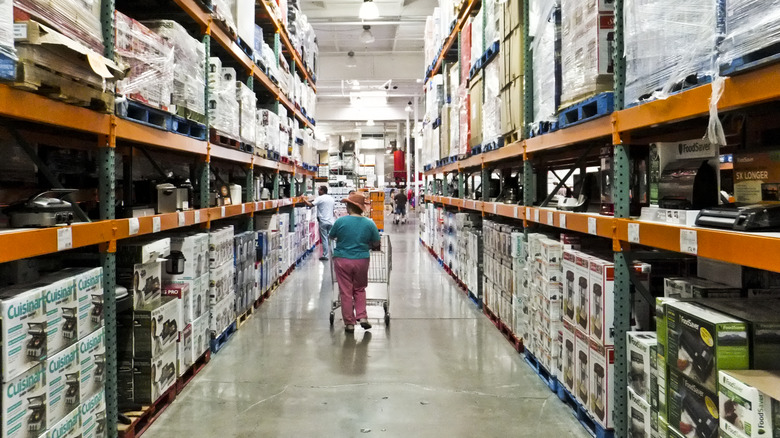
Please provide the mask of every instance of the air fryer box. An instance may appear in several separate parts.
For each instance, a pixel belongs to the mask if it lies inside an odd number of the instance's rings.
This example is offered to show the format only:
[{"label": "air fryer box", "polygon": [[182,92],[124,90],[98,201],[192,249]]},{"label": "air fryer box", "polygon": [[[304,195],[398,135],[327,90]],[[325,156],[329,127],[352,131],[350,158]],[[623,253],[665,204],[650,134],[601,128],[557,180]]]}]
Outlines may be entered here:
[{"label": "air fryer box", "polygon": [[47,410],[46,420],[48,428],[52,428],[69,413],[78,407],[80,403],[80,363],[78,353],[78,345],[72,345],[59,353],[48,358],[46,362]]},{"label": "air fryer box", "polygon": [[562,257],[562,272],[563,294],[563,319],[573,325],[576,323],[575,319],[576,297],[578,284],[576,270],[577,272],[576,258],[579,251],[571,250],[564,250]]},{"label": "air fryer box", "polygon": [[576,330],[575,337],[575,386],[573,394],[578,401],[584,406],[589,406],[590,376],[590,353],[589,340],[588,335],[579,330]]},{"label": "air fryer box", "polygon": [[719,399],[721,436],[740,438],[776,437],[780,436],[780,371],[749,370],[719,371]]},{"label": "air fryer box", "polygon": [[16,286],[4,289],[0,293],[0,323],[2,327],[0,348],[2,348],[2,381],[7,382],[37,364],[41,360],[46,359],[47,347],[47,316],[45,310],[44,284],[38,284],[23,286]]},{"label": "air fryer box", "polygon": [[627,388],[628,402],[628,436],[634,438],[651,438],[653,434],[652,425],[652,414],[651,407],[646,400],[638,395],[630,387]]},{"label": "air fryer box", "polygon": [[177,376],[181,377],[192,365],[194,363],[193,344],[193,333],[192,324],[188,325],[180,332],[179,341],[177,345],[178,351]]},{"label": "air fryer box", "polygon": [[46,438],[82,438],[81,417],[80,409],[74,409],[63,418],[46,433]]},{"label": "air fryer box", "polygon": [[78,308],[79,302],[74,278],[66,273],[56,273],[40,279],[48,285],[44,289],[45,304],[47,316],[47,354],[52,355],[71,345],[78,340],[79,333],[78,326],[79,315]]},{"label": "air fryer box", "polygon": [[652,390],[652,386],[656,383],[652,376],[654,372],[654,365],[657,361],[656,356],[657,338],[655,332],[627,332],[627,350],[628,376],[629,386],[635,394],[650,403]]},{"label": "air fryer box", "polygon": [[717,438],[719,426],[718,399],[716,392],[702,385],[675,369],[669,369],[668,412],[668,422],[671,435],[673,430],[686,437]]},{"label": "air fryer box", "polygon": [[600,345],[594,341],[590,339],[590,371],[589,410],[595,421],[608,430],[613,427],[612,414],[614,393],[613,389],[614,385],[614,365],[615,357],[614,346],[604,346]]},{"label": "air fryer box", "polygon": [[668,340],[668,350],[667,365],[669,369],[677,371],[715,393],[717,386],[717,371],[721,369],[747,369],[749,365],[749,343],[746,323],[737,319],[693,303],[673,302],[666,305]]},{"label": "air fryer box", "polygon": [[574,395],[574,389],[576,377],[576,341],[575,328],[567,321],[563,321],[563,333],[562,370],[562,381],[566,389]]},{"label": "air fryer box", "polygon": [[106,410],[105,391],[102,390],[86,400],[84,398],[80,407],[81,418],[82,438],[106,438]]},{"label": "air fryer box", "polygon": [[158,356],[154,358],[140,359],[133,360],[133,382],[134,402],[140,404],[146,404],[154,402],[163,394],[176,382],[177,374],[176,368],[177,364],[177,349],[175,344],[170,346]]},{"label": "air fryer box", "polygon": [[0,405],[2,409],[2,427],[0,427],[0,438],[21,438],[36,437],[44,434],[47,428],[46,419],[46,374],[45,363],[40,363],[30,368],[2,384],[2,401]]},{"label": "air fryer box", "polygon": [[589,334],[590,309],[589,302],[590,293],[589,289],[590,285],[590,262],[592,257],[583,253],[578,253],[575,261],[576,265],[575,294],[575,324],[578,330],[582,330],[585,334]]},{"label": "air fryer box", "polygon": [[179,313],[179,320],[185,325],[191,323],[192,319],[192,300],[193,288],[191,288],[195,280],[179,283],[167,283],[162,286],[162,296],[166,299],[176,301]]},{"label": "air fryer box", "polygon": [[101,328],[79,341],[78,345],[81,377],[81,399],[82,401],[103,390],[105,385],[106,369],[106,359],[105,330]]},{"label": "air fryer box", "polygon": [[103,292],[103,269],[99,267],[95,268],[67,268],[62,271],[74,276],[77,291],[79,312],[78,315],[78,334],[79,340],[98,329],[104,325],[104,318],[103,303],[104,297]]},{"label": "air fryer box", "polygon": [[155,357],[175,345],[178,340],[179,328],[183,326],[180,320],[178,300],[169,300],[159,307],[150,309],[138,309],[134,311],[133,322],[133,330],[134,344],[133,355],[135,359]]}]

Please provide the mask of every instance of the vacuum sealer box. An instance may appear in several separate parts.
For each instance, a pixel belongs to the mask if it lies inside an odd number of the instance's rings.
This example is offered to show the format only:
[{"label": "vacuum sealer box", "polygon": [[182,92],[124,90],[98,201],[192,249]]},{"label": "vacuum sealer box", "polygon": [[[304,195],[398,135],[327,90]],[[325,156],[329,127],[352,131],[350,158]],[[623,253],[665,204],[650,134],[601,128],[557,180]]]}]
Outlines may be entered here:
[{"label": "vacuum sealer box", "polygon": [[657,337],[655,332],[627,332],[627,358],[628,368],[627,370],[630,389],[639,397],[643,398],[649,405],[651,398],[652,388],[657,382],[653,377],[655,365],[657,361],[656,353],[657,341]]},{"label": "vacuum sealer box", "polygon": [[650,404],[642,397],[638,395],[630,387],[627,388],[628,402],[628,428],[630,437],[636,437],[649,438],[653,435],[652,422],[652,413]]},{"label": "vacuum sealer box", "polygon": [[672,367],[669,371],[668,412],[668,420],[670,435],[677,433],[683,436],[710,437],[717,437],[719,425],[718,398],[716,391],[703,386]]},{"label": "vacuum sealer box", "polygon": [[[747,327],[745,322],[694,303],[672,302],[666,305],[668,354],[666,361],[670,371],[676,371],[712,392],[717,390],[717,372],[721,369],[747,369],[749,365],[749,345]],[[670,424],[675,424],[670,417]]]},{"label": "vacuum sealer box", "polygon": [[612,413],[614,393],[613,389],[614,383],[614,346],[602,346],[590,339],[590,377],[589,411],[597,423],[605,428],[609,429],[613,427]]},{"label": "vacuum sealer box", "polygon": [[81,418],[82,438],[104,438],[106,435],[106,412],[105,391],[102,390],[86,400],[84,398],[80,407]]},{"label": "vacuum sealer box", "polygon": [[45,310],[44,284],[39,283],[33,285],[9,287],[0,291],[0,323],[2,327],[1,339],[2,357],[2,381],[7,382],[34,366],[41,360],[46,359],[47,339],[47,316]]},{"label": "vacuum sealer box", "polygon": [[573,394],[578,401],[584,406],[589,406],[590,376],[590,356],[589,339],[587,334],[577,329],[575,333],[575,390]]},{"label": "vacuum sealer box", "polygon": [[780,150],[773,151],[742,153],[735,153],[733,158],[734,188],[734,195],[737,203],[744,204],[769,203],[780,203]]},{"label": "vacuum sealer box", "polygon": [[45,305],[47,316],[47,355],[53,355],[71,345],[78,340],[78,310],[79,302],[74,278],[66,273],[56,273],[45,277],[40,281],[48,284],[44,289]]},{"label": "vacuum sealer box", "polygon": [[169,300],[159,307],[155,308],[144,308],[135,310],[133,318],[133,330],[134,342],[133,355],[135,359],[155,357],[175,345],[178,340],[179,329],[182,325],[179,313],[179,300]]},{"label": "vacuum sealer box", "polygon": [[43,435],[47,429],[46,418],[46,371],[44,363],[39,363],[2,384],[2,401],[0,405],[2,409],[2,424],[0,428],[0,437],[5,438],[27,438],[31,436]]},{"label": "vacuum sealer box", "polygon": [[64,417],[46,433],[46,438],[82,438],[81,417],[80,409],[74,409]]},{"label": "vacuum sealer box", "polygon": [[103,390],[105,385],[106,369],[106,361],[105,330],[101,328],[78,342],[81,379],[80,389],[81,391],[81,401],[85,400]]},{"label": "vacuum sealer box", "polygon": [[176,369],[177,363],[177,354],[178,350],[175,344],[167,346],[169,347],[155,358],[139,359],[134,359],[132,368],[133,380],[134,403],[153,403],[173,385],[176,381],[177,373]]},{"label": "vacuum sealer box", "polygon": [[575,389],[574,389],[576,377],[576,343],[575,328],[567,321],[563,321],[563,348],[561,361],[562,363],[562,381],[565,388],[574,395]]},{"label": "vacuum sealer box", "polygon": [[78,408],[80,401],[80,364],[78,352],[78,345],[73,345],[52,356],[45,363],[46,369],[47,427],[52,428],[69,413]]},{"label": "vacuum sealer box", "polygon": [[776,437],[780,436],[780,371],[749,370],[719,371],[719,399],[721,436],[741,438]]}]

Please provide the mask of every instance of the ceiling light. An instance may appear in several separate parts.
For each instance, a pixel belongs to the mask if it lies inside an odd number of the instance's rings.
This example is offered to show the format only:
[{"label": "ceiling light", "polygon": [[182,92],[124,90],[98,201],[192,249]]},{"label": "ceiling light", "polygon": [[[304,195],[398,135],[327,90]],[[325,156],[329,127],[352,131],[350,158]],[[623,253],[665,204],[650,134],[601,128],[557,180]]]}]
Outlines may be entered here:
[{"label": "ceiling light", "polygon": [[346,63],[346,67],[351,68],[353,68],[357,67],[357,62],[355,58],[355,54],[353,51],[349,51],[351,52],[348,52],[348,59]]},{"label": "ceiling light", "polygon": [[371,20],[379,18],[379,13],[378,8],[375,3],[371,0],[364,0],[364,1],[360,8],[359,13],[359,18],[363,20]]},{"label": "ceiling light", "polygon": [[[352,83],[352,88],[350,88],[354,91],[360,91],[361,88],[360,83],[358,80],[351,81]],[[350,82],[349,80],[348,82]]]},{"label": "ceiling light", "polygon": [[368,120],[367,121],[366,126],[372,127],[370,126],[375,126],[375,124],[374,120],[370,119]]},{"label": "ceiling light", "polygon": [[413,102],[409,101],[406,106],[405,109],[406,112],[409,113],[413,112],[412,103]]},{"label": "ceiling light", "polygon": [[371,27],[367,25],[364,25],[363,28],[364,29],[360,36],[360,41],[365,44],[370,44],[374,42],[375,38],[372,33],[370,29]]}]

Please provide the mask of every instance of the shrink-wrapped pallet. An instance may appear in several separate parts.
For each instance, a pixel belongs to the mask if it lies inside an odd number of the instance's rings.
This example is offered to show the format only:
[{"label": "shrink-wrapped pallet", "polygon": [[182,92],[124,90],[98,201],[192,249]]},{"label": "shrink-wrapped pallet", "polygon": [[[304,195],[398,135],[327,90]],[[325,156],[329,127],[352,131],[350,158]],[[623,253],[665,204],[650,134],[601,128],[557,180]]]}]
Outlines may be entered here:
[{"label": "shrink-wrapped pallet", "polygon": [[725,37],[720,46],[720,62],[725,68],[740,67],[758,62],[763,58],[775,55],[780,51],[780,0],[727,0],[725,4]]},{"label": "shrink-wrapped pallet", "polygon": [[238,140],[240,136],[240,106],[236,96],[236,74],[234,68],[221,68],[220,73],[215,81],[210,88],[209,113],[209,123],[213,128],[234,139]]},{"label": "shrink-wrapped pallet", "polygon": [[257,146],[266,150],[277,153],[279,152],[279,116],[272,111],[266,109],[262,109],[257,111],[257,125],[258,127]]},{"label": "shrink-wrapped pallet", "polygon": [[476,63],[481,57],[484,52],[484,13],[483,9],[481,9],[474,17],[471,23],[471,50],[470,52],[471,60],[470,68],[474,67]]},{"label": "shrink-wrapped pallet", "polygon": [[501,118],[500,87],[499,66],[498,62],[492,62],[484,67],[484,101],[482,107],[483,114],[482,117],[483,142],[491,142],[496,140],[502,135]]},{"label": "shrink-wrapped pallet", "polygon": [[3,55],[12,59],[16,58],[14,47],[13,9],[13,0],[0,0],[0,55]]},{"label": "shrink-wrapped pallet", "polygon": [[534,117],[532,121],[535,127],[540,122],[549,122],[557,120],[556,112],[560,103],[561,83],[560,46],[560,13],[559,0],[533,0],[531,4],[531,17],[533,17],[531,34],[533,38],[531,46],[533,61],[533,113]]},{"label": "shrink-wrapped pallet", "polygon": [[101,16],[101,1],[47,0],[14,0],[13,5],[19,9],[31,15],[33,19],[43,22],[68,37],[78,41],[102,55],[104,51]]},{"label": "shrink-wrapped pallet", "polygon": [[240,82],[236,82],[236,97],[239,103],[240,124],[239,129],[240,141],[253,145],[256,143],[256,105],[257,99],[255,93],[245,84]]},{"label": "shrink-wrapped pallet", "polygon": [[467,87],[463,83],[458,92],[458,114],[459,120],[458,127],[459,131],[458,136],[458,154],[463,155],[469,153],[470,127],[470,96]]},{"label": "shrink-wrapped pallet", "polygon": [[213,9],[213,14],[216,19],[222,22],[230,29],[236,32],[236,23],[234,15],[235,8],[237,0],[212,0],[211,2]]}]

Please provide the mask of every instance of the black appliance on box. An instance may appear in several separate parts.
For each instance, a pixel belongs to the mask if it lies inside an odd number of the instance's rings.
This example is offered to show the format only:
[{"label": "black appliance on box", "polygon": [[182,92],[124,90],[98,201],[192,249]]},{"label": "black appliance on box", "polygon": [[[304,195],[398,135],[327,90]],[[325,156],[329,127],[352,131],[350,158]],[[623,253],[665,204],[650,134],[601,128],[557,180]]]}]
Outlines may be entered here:
[{"label": "black appliance on box", "polygon": [[62,313],[63,322],[62,331],[63,337],[66,339],[74,339],[76,336],[77,312],[77,308],[63,308]]},{"label": "black appliance on box", "polygon": [[4,209],[4,213],[8,215],[10,219],[10,226],[15,228],[38,227],[51,227],[61,225],[70,225],[74,220],[73,205],[62,198],[76,191],[75,189],[54,189],[41,192],[24,201],[19,202],[12,204]]},{"label": "black appliance on box", "polygon": [[686,159],[669,163],[662,171],[659,184],[659,207],[669,209],[689,209],[698,210],[718,206],[718,180],[717,171],[707,160],[697,159]]},{"label": "black appliance on box", "polygon": [[29,417],[27,423],[28,432],[40,432],[45,429],[46,417],[46,399],[44,394],[40,396],[32,397],[28,398]]},{"label": "black appliance on box", "polygon": [[732,204],[722,206],[702,209],[696,220],[696,226],[730,229],[741,231],[767,231],[780,229],[780,204],[758,204],[743,206],[737,206]]},{"label": "black appliance on box", "polygon": [[45,323],[28,323],[28,334],[31,338],[26,345],[26,355],[31,358],[40,359],[42,358],[46,351],[46,336]]}]

